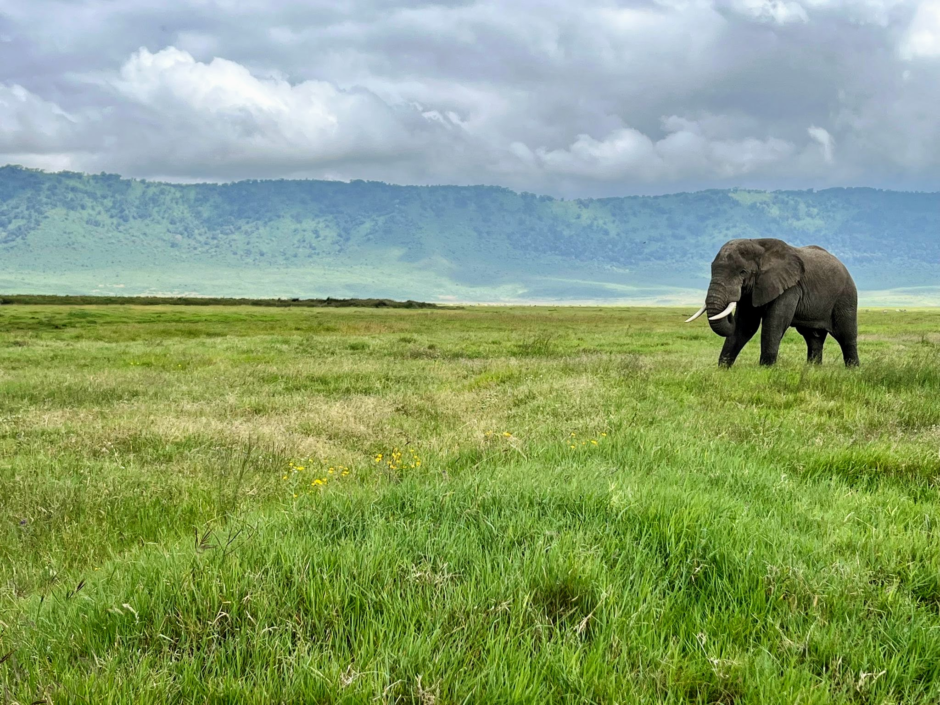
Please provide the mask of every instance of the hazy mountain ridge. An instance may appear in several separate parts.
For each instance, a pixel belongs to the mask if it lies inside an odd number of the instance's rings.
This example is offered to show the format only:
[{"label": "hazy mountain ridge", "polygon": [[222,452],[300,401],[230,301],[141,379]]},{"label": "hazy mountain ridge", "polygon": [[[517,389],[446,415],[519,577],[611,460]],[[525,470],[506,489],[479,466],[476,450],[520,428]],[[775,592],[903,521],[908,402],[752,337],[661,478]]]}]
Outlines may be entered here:
[{"label": "hazy mountain ridge", "polygon": [[940,194],[895,192],[861,188],[776,192],[718,190],[650,197],[562,200],[486,186],[395,186],[377,182],[269,181],[185,185],[129,180],[110,175],[51,174],[14,167],[0,168],[0,290],[51,293],[87,293],[118,288],[124,293],[183,293],[255,296],[378,296],[402,298],[481,300],[541,299],[624,299],[671,300],[706,284],[709,262],[720,244],[734,237],[778,237],[797,244],[819,244],[842,257],[864,290],[940,285]]}]

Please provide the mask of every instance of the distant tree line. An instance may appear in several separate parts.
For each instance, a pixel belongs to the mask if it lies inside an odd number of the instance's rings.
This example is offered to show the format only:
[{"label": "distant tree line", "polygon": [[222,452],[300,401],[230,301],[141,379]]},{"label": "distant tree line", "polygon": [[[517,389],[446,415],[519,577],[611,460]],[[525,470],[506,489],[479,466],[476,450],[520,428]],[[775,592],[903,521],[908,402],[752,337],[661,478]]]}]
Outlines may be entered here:
[{"label": "distant tree line", "polygon": [[179,185],[124,179],[111,175],[51,174],[15,167],[0,167],[0,268],[66,267],[62,252],[69,251],[69,267],[169,267],[181,262],[198,262],[227,267],[293,267],[344,261],[415,262],[434,256],[466,271],[505,272],[521,267],[561,268],[570,263],[641,269],[647,266],[702,269],[725,240],[741,237],[778,237],[797,244],[818,244],[835,252],[848,263],[897,279],[905,269],[940,264],[940,194],[891,192],[873,189],[838,189],[772,192],[716,190],[660,196],[565,200],[491,187],[403,187],[374,182],[246,181],[229,184]]}]

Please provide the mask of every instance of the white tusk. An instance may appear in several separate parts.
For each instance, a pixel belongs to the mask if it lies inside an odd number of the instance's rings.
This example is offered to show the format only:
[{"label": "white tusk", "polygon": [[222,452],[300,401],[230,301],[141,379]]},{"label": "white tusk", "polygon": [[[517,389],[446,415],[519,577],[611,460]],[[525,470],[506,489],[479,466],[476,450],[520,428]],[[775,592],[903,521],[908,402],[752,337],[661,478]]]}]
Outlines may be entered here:
[{"label": "white tusk", "polygon": [[711,317],[707,320],[715,321],[713,320],[719,320],[727,317],[733,313],[736,308],[737,302],[731,302],[721,313]]},{"label": "white tusk", "polygon": [[694,315],[685,321],[687,323],[691,322],[695,320],[703,314],[706,310],[706,306],[704,304]]}]

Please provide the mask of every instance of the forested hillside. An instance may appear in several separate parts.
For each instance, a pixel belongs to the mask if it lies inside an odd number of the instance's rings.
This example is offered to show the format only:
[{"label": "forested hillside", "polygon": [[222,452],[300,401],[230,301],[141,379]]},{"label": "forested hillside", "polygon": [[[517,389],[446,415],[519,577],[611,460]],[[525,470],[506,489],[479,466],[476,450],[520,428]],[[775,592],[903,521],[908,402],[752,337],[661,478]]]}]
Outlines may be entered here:
[{"label": "forested hillside", "polygon": [[853,189],[784,192],[710,191],[653,197],[564,200],[490,187],[404,187],[372,182],[272,181],[184,185],[127,180],[113,175],[51,174],[14,167],[0,168],[0,291],[32,293],[162,293],[233,296],[346,296],[411,298],[431,300],[608,300],[634,298],[658,301],[686,299],[707,281],[708,264],[721,243],[735,237],[780,237],[796,244],[819,244],[841,256],[864,290],[940,286],[940,194]]}]

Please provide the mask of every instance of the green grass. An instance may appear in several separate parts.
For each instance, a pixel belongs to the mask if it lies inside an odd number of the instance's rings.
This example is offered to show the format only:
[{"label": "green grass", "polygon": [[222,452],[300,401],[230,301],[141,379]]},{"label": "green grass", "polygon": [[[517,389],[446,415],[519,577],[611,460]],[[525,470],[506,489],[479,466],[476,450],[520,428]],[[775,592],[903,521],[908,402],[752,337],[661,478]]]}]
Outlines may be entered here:
[{"label": "green grass", "polygon": [[703,325],[682,325],[687,311],[674,309],[482,308],[419,310],[133,306],[3,306],[0,320],[0,702],[94,703],[233,702],[909,703],[940,700],[940,311],[862,312],[859,370],[845,370],[831,341],[822,368],[806,367],[803,339],[790,332],[774,369],[758,368],[754,342],[731,371],[715,367],[721,342]]}]

